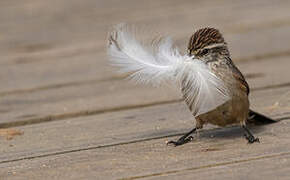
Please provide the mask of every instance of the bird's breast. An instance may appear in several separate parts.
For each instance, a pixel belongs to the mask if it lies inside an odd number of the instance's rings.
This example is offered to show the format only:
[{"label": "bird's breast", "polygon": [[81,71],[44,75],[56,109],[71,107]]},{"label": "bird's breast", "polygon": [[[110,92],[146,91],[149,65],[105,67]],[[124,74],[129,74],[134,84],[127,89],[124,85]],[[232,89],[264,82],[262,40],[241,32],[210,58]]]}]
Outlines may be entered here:
[{"label": "bird's breast", "polygon": [[202,125],[208,123],[220,126],[226,126],[232,124],[241,123],[245,123],[248,115],[249,108],[249,104],[248,95],[243,91],[239,87],[239,83],[233,76],[232,70],[225,65],[222,65],[217,62],[213,62],[209,64],[209,66],[212,72],[219,78],[223,81],[229,92],[230,100],[219,106],[215,109],[209,112],[200,115],[196,118],[198,122],[196,123]]}]

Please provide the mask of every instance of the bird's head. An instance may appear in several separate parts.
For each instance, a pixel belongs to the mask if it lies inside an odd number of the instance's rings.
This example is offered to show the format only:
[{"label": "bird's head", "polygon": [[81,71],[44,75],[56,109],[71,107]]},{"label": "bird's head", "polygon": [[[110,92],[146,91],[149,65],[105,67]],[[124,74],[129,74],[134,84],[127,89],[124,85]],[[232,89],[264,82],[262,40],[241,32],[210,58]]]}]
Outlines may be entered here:
[{"label": "bird's head", "polygon": [[217,29],[213,28],[210,28],[206,27],[208,28],[203,28],[196,31],[191,37],[188,46],[187,52],[189,56],[193,56],[197,59],[201,60],[207,63],[219,61],[225,59],[222,57],[229,57],[230,55],[228,50],[227,45],[222,35]]}]

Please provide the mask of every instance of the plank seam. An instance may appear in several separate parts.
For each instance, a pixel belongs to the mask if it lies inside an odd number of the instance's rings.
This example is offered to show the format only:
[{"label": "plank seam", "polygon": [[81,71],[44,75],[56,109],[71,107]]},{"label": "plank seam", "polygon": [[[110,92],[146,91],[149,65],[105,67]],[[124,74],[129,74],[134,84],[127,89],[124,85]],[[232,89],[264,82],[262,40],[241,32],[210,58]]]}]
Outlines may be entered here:
[{"label": "plank seam", "polygon": [[150,138],[138,139],[130,141],[117,143],[104,145],[93,146],[85,148],[74,149],[70,150],[60,151],[52,153],[43,154],[35,156],[28,156],[20,158],[7,160],[0,161],[0,165],[1,164],[20,161],[25,160],[31,160],[31,159],[47,157],[56,155],[60,155],[64,154],[77,152],[84,151],[92,150],[96,149],[105,148],[122,145],[132,144],[135,143],[142,142],[159,139],[183,135],[186,132],[181,133],[177,133],[163,136],[152,137]]},{"label": "plank seam", "polygon": [[11,122],[0,123],[0,128],[8,128],[20,126],[35,124],[39,123],[46,122],[61,120],[72,118],[88,116],[112,112],[116,112],[121,111],[135,109],[149,107],[166,104],[170,104],[183,101],[182,99],[176,99],[174,100],[162,101],[144,104],[122,106],[105,109],[93,110],[87,110],[75,112],[60,114],[52,115],[36,118],[27,119]]},{"label": "plank seam", "polygon": [[[20,161],[25,160],[31,160],[31,159],[47,157],[56,155],[60,155],[64,154],[77,152],[84,151],[92,150],[96,149],[105,148],[123,145],[131,144],[135,143],[144,142],[152,140],[162,139],[165,138],[178,136],[183,135],[188,131],[185,131],[181,133],[176,133],[162,136],[158,136],[147,138],[142,139],[138,139],[130,141],[110,144],[100,145],[92,146],[84,148],[70,149],[72,150],[57,151],[52,153],[42,154],[35,156],[29,156],[13,159],[11,159],[0,161],[0,165],[1,164]],[[218,127],[210,130],[208,131],[223,129],[223,128]],[[290,115],[289,117],[283,117],[283,120],[288,119],[290,119]]]},{"label": "plank seam", "polygon": [[280,153],[263,156],[248,158],[249,159],[244,159],[231,161],[218,163],[201,166],[194,167],[177,170],[174,170],[157,173],[149,174],[141,176],[135,176],[118,179],[121,180],[132,180],[144,178],[160,176],[164,175],[175,174],[181,172],[191,171],[203,169],[211,168],[228,165],[237,164],[246,162],[255,161],[263,159],[268,159],[273,158],[290,155],[290,152],[282,152],[284,153]]},{"label": "plank seam", "polygon": [[[110,81],[115,81],[120,80],[124,78],[124,76],[115,76],[111,77],[103,79],[97,79],[80,81],[63,83],[47,85],[45,86],[36,87],[24,89],[19,89],[7,91],[4,91],[0,92],[0,97],[5,96],[17,94],[22,94],[29,93],[46,90],[53,89],[57,88],[70,87],[81,85],[85,85],[87,84],[103,82]],[[266,60],[270,58],[285,57],[290,56],[290,50],[287,50],[287,51],[258,55],[255,56],[237,59],[237,64],[240,64],[253,61],[253,60],[258,61]],[[252,78],[251,74],[248,78]]]},{"label": "plank seam", "polygon": [[52,84],[44,86],[37,87],[24,89],[20,89],[8,91],[4,91],[0,92],[0,97],[11,95],[19,94],[34,93],[32,92],[43,91],[52,89],[56,89],[66,87],[70,87],[82,85],[94,84],[102,82],[111,81],[117,81],[122,79],[124,78],[123,76],[115,77],[117,76],[103,79],[96,79],[80,81],[66,82],[67,83]]},{"label": "plank seam", "polygon": [[[86,110],[75,112],[66,113],[62,114],[58,114],[50,115],[42,117],[27,119],[20,120],[12,122],[8,122],[0,123],[0,128],[8,128],[21,126],[34,124],[53,121],[63,120],[71,118],[82,117],[96,115],[105,113],[123,111],[127,110],[131,110],[140,108],[149,107],[166,104],[170,104],[184,101],[181,99],[175,99],[173,100],[161,101],[144,104],[134,105],[120,106],[111,108],[94,110]],[[260,91],[270,89],[275,89],[290,86],[290,81],[289,83],[285,83],[281,84],[264,86],[264,87],[253,88],[251,91]]]}]

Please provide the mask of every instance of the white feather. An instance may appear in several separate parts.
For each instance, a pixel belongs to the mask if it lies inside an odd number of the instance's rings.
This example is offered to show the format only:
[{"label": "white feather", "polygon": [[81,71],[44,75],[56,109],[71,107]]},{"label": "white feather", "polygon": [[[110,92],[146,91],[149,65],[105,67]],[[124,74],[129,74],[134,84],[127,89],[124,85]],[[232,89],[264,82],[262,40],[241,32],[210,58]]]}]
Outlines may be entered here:
[{"label": "white feather", "polygon": [[192,110],[194,117],[210,111],[221,105],[230,99],[229,96],[228,91],[223,82],[213,73],[210,70],[206,64],[199,60],[193,59],[195,57],[190,57],[186,55],[182,56],[177,49],[172,47],[172,42],[170,38],[166,38],[160,39],[156,44],[152,43],[147,46],[142,42],[137,42],[135,32],[130,32],[130,27],[124,24],[116,26],[114,31],[110,34],[108,52],[112,65],[118,66],[122,72],[132,73],[129,77],[137,82],[151,84],[155,86],[163,83],[167,81],[173,81],[184,88],[184,98]]}]

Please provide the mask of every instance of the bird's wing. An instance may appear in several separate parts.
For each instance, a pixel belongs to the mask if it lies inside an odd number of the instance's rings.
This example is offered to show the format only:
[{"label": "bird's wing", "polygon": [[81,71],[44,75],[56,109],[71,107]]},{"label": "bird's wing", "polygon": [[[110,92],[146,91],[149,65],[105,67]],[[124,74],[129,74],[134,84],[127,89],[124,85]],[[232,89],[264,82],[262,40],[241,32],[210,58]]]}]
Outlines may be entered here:
[{"label": "bird's wing", "polygon": [[211,72],[207,65],[201,61],[197,60],[187,56],[182,56],[177,49],[172,47],[172,42],[170,38],[162,38],[157,41],[151,41],[156,43],[147,45],[136,40],[136,32],[131,30],[132,28],[124,24],[115,27],[115,29],[109,34],[109,43],[108,52],[110,59],[112,65],[118,66],[121,70],[121,72],[125,72],[130,73],[129,78],[134,80],[137,82],[151,84],[156,86],[168,81],[177,83],[183,87],[186,93],[184,97],[186,101],[191,103],[191,109],[194,110],[192,115],[196,116],[205,113],[214,109],[218,106],[229,100],[228,91],[223,82],[215,74]]},{"label": "bird's wing", "polygon": [[[229,65],[231,65],[232,73],[234,78],[238,81],[240,86],[239,88],[245,92],[247,93],[248,96],[250,92],[250,90],[249,86],[246,80],[245,79],[245,78],[238,68],[232,63]],[[228,62],[232,62],[231,58],[229,57],[228,57],[230,61]]]}]

